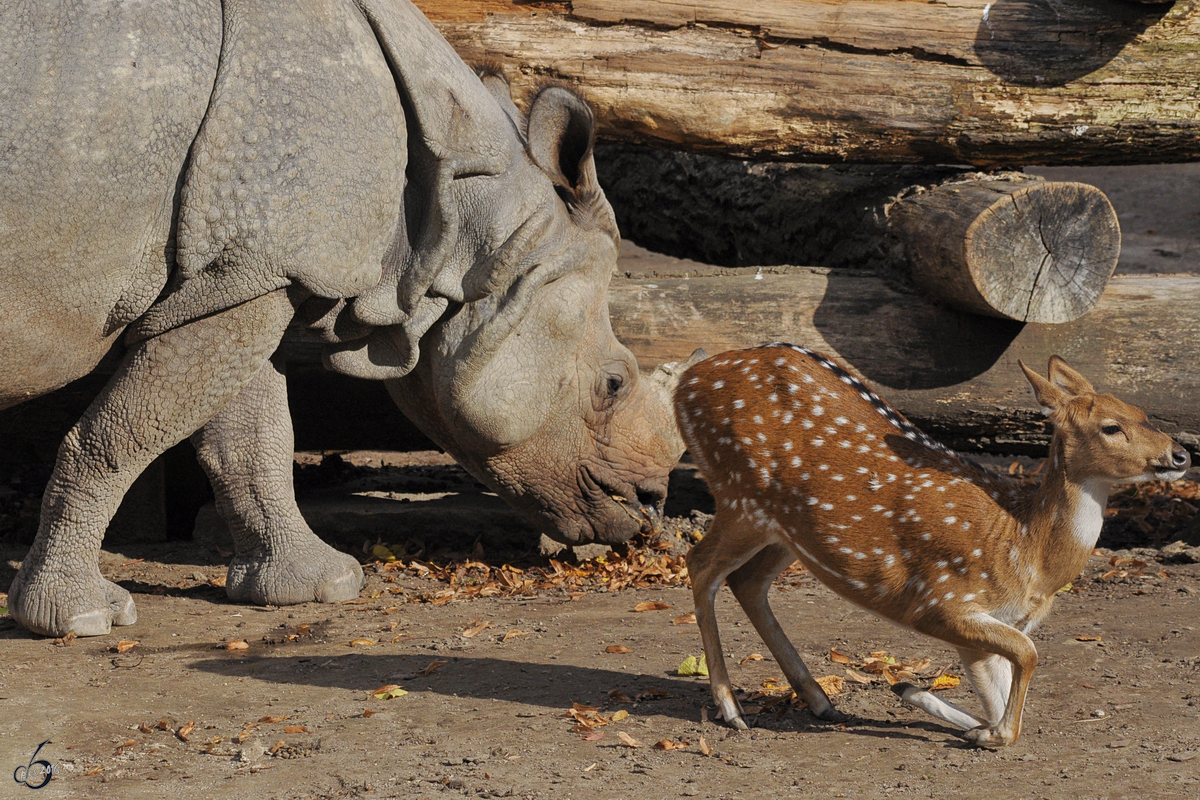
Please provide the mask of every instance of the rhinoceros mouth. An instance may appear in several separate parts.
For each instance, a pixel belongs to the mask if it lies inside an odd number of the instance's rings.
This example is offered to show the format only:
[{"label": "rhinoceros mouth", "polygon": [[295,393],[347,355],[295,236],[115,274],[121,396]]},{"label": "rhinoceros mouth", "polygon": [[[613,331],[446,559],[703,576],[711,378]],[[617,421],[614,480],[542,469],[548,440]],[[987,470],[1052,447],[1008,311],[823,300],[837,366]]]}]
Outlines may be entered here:
[{"label": "rhinoceros mouth", "polygon": [[660,507],[666,499],[657,493],[643,492],[632,484],[622,482],[615,483],[598,478],[587,466],[580,466],[580,484],[585,505],[601,512],[597,517],[626,516],[639,527],[628,535],[638,532],[649,532],[657,528],[661,520]]}]

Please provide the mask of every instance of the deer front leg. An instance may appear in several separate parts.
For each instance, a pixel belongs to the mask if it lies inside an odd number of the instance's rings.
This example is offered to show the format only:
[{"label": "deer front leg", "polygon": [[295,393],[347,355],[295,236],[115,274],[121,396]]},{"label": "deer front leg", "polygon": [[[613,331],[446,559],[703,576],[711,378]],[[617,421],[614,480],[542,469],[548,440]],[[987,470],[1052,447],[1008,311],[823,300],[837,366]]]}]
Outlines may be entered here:
[{"label": "deer front leg", "polygon": [[734,696],[723,654],[714,608],[715,597],[728,575],[752,558],[763,545],[751,534],[742,539],[740,525],[729,522],[719,509],[705,535],[689,554],[687,564],[692,583],[696,617],[701,634],[713,698],[724,720],[732,727],[739,730],[747,730],[740,705]]},{"label": "deer front leg", "polygon": [[921,709],[940,719],[965,730],[996,724],[1000,721],[1012,683],[1012,664],[1000,656],[960,647],[958,651],[969,679],[984,707],[985,716],[981,717],[966,711],[926,690],[922,690],[908,683],[898,683],[891,687],[903,702]]},{"label": "deer front leg", "polygon": [[[969,678],[980,695],[989,718],[987,723],[969,729],[962,736],[977,746],[997,747],[1012,743],[1020,734],[1023,708],[1030,679],[1037,664],[1037,653],[1032,641],[1019,630],[985,613],[975,613],[956,619],[927,620],[918,625],[918,629],[956,646],[963,655]],[[1004,678],[1010,668],[1011,676],[1005,693]],[[999,666],[999,659],[1004,659],[1009,669]]]},{"label": "deer front leg", "polygon": [[835,709],[825,692],[815,680],[779,624],[769,604],[769,590],[774,578],[796,560],[795,554],[783,544],[772,544],[764,548],[746,563],[728,576],[728,584],[757,631],[781,667],[791,686],[807,704],[811,711],[821,719],[832,722],[843,722],[847,718]]}]

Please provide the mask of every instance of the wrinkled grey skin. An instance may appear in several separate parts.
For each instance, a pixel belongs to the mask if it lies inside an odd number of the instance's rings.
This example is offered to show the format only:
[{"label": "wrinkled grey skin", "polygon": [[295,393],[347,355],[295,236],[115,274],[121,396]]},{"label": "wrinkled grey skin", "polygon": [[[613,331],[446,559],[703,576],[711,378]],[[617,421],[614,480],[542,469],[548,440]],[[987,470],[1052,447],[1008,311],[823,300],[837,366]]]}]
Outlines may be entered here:
[{"label": "wrinkled grey skin", "polygon": [[274,5],[238,0],[86,0],[0,6],[0,278],[0,408],[52,390],[89,372],[112,347],[125,348],[117,373],[65,439],[43,501],[39,534],[9,590],[9,612],[28,629],[47,635],[95,635],[137,619],[130,593],[103,578],[97,566],[102,534],[128,486],[159,453],[191,435],[237,545],[226,584],[234,600],[276,604],[354,598],[363,584],[360,565],[315,538],[297,510],[291,484],[292,436],[283,376],[270,357],[297,315],[327,342],[326,366],[351,375],[384,380],[400,407],[439,444],[554,538],[565,543],[625,541],[662,505],[668,472],[682,451],[667,402],[672,370],[641,380],[633,357],[612,335],[605,296],[619,241],[610,209],[596,183],[591,154],[593,123],[586,105],[564,89],[544,89],[522,118],[498,77],[476,78],[407,0],[312,0]]}]

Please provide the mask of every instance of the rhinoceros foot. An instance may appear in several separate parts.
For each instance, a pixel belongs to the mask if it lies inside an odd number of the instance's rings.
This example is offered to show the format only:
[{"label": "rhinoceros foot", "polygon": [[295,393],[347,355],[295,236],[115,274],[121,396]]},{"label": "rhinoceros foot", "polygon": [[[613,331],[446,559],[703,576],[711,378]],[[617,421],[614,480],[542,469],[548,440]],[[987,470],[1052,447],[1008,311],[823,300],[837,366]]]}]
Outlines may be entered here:
[{"label": "rhinoceros foot", "polygon": [[73,633],[78,636],[95,636],[108,634],[113,626],[133,625],[137,619],[136,606],[130,593],[116,584],[103,578],[98,571],[83,576],[43,570],[27,573],[22,568],[10,588],[8,602],[9,612],[20,624],[33,632],[47,636],[60,637]]},{"label": "rhinoceros foot", "polygon": [[356,559],[333,549],[312,534],[308,534],[302,546],[297,546],[293,540],[287,548],[275,551],[235,555],[229,566],[226,584],[227,596],[234,601],[265,605],[288,605],[314,601],[336,603],[356,598],[364,582],[362,570]]}]

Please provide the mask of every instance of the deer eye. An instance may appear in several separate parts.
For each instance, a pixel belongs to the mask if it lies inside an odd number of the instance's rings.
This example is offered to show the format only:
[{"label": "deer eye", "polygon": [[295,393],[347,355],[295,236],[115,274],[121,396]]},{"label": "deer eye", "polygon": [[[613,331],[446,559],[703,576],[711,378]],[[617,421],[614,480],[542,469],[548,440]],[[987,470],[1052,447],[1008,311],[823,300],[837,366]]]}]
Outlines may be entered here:
[{"label": "deer eye", "polygon": [[1108,436],[1113,436],[1121,434],[1123,432],[1121,426],[1116,424],[1110,424],[1102,427],[1101,429],[1102,433]]}]

